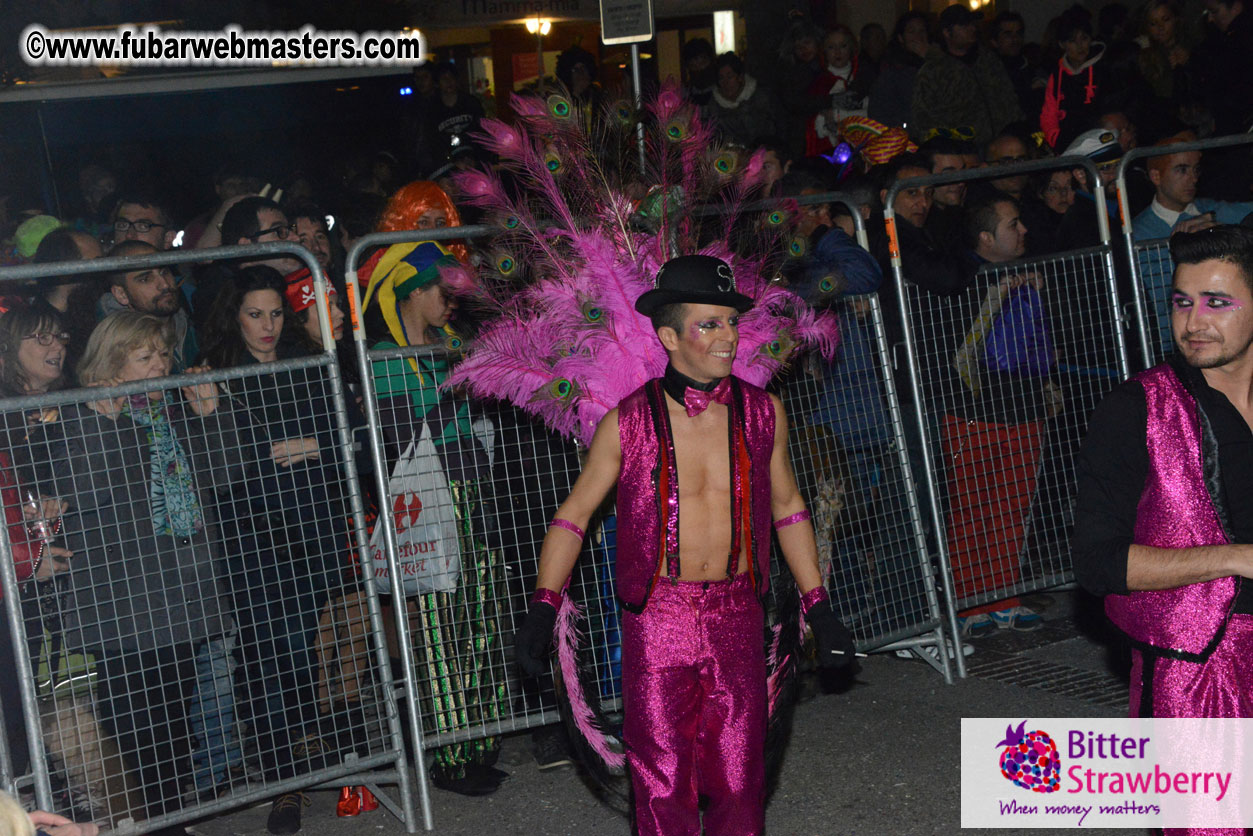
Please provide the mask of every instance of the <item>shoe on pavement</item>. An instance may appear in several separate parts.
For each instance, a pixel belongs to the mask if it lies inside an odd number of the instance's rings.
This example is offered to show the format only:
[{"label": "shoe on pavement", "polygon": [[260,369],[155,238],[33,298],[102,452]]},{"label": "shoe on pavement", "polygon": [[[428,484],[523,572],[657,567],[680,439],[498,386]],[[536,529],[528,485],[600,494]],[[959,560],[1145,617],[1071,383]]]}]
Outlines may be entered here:
[{"label": "shoe on pavement", "polygon": [[1021,605],[1010,608],[993,612],[989,614],[992,621],[998,629],[1009,629],[1024,632],[1036,631],[1044,626],[1042,617],[1034,611]]},{"label": "shoe on pavement", "polygon": [[572,757],[568,740],[564,727],[560,725],[555,725],[537,729],[532,735],[532,743],[534,755],[538,768],[542,771],[572,765]]},{"label": "shoe on pavement", "polygon": [[444,770],[437,767],[431,770],[430,775],[431,782],[438,788],[451,792],[471,797],[485,796],[496,792],[500,786],[501,781],[484,768],[476,769],[467,765],[460,777],[452,777]]},{"label": "shoe on pavement", "polygon": [[267,820],[267,831],[275,836],[290,836],[301,830],[302,809],[310,803],[309,799],[302,791],[282,794],[273,803],[272,808]]},{"label": "shoe on pavement", "polygon": [[959,635],[964,638],[979,638],[994,634],[997,630],[998,626],[991,613],[982,613],[966,617],[958,617]]}]

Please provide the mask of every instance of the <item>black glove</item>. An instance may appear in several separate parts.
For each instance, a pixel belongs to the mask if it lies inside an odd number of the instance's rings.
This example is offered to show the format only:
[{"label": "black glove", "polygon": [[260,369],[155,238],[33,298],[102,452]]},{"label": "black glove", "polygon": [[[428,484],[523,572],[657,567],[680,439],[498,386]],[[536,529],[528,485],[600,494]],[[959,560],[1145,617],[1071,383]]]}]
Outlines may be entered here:
[{"label": "black glove", "polygon": [[528,676],[537,677],[543,674],[547,669],[546,661],[553,638],[557,611],[552,605],[541,601],[532,603],[522,625],[515,635],[514,642],[516,662]]},{"label": "black glove", "polygon": [[845,668],[855,661],[855,648],[852,635],[848,629],[836,616],[832,610],[828,601],[822,600],[811,606],[805,617],[812,630],[816,646],[817,664],[823,668]]}]

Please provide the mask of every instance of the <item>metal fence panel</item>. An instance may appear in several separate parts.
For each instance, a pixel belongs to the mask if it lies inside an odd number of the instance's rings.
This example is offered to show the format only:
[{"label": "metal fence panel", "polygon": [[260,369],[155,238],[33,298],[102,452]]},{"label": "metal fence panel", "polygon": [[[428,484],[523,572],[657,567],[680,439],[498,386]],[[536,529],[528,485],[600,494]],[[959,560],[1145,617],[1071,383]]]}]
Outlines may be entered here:
[{"label": "metal fence panel", "polygon": [[[1125,365],[1119,351],[1117,307],[1111,295],[1105,247],[982,268],[963,295],[940,297],[905,283],[904,295],[919,373],[918,385],[932,458],[931,488],[941,500],[944,547],[953,578],[955,607],[962,609],[1072,581],[1068,542],[1074,502],[1074,457],[1095,404],[1123,379]],[[1013,357],[1015,343],[1043,353],[1043,368],[1029,368],[1030,357]],[[1038,294],[1040,321],[1025,305],[1031,288]]]},{"label": "metal fence panel", "polygon": [[1146,369],[1156,365],[1174,350],[1169,304],[1173,277],[1173,262],[1169,249],[1169,238],[1134,243],[1132,262],[1135,266],[1136,281],[1132,290],[1140,296],[1144,314],[1143,323],[1145,337],[1141,342],[1142,352],[1148,351],[1143,360]]},{"label": "metal fence panel", "polygon": [[936,628],[943,618],[934,594],[933,570],[925,545],[921,514],[904,450],[900,412],[877,336],[882,332],[882,320],[876,295],[847,297],[838,304],[841,323],[841,344],[834,362],[827,364],[817,355],[804,358],[779,384],[791,425],[790,450],[800,488],[813,517],[824,573],[830,572],[829,588],[834,609],[851,629],[860,649],[868,650]]},{"label": "metal fence panel", "polygon": [[[416,826],[396,708],[376,597],[362,583],[356,560],[363,528],[362,503],[342,382],[333,352],[267,364],[1,401],[6,537],[0,539],[0,575],[10,616],[28,734],[29,766],[11,777],[10,788],[33,791],[38,806],[114,826],[131,821],[140,833],[327,782],[400,782],[402,799],[380,798],[412,830]],[[307,258],[325,303],[325,284],[308,254],[290,244],[153,256],[123,262],[127,269],[218,256],[296,254]],[[112,261],[40,266],[60,274],[109,268]],[[18,585],[13,558],[35,571],[33,579]],[[133,357],[152,349],[145,343],[123,346]],[[316,307],[328,343],[325,304]]]},{"label": "metal fence panel", "polygon": [[[445,583],[405,598],[415,672],[414,702],[421,727],[421,749],[432,754],[436,767],[449,774],[465,764],[490,763],[498,749],[498,735],[557,720],[557,700],[550,684],[522,681],[513,659],[512,636],[526,611],[548,522],[578,476],[579,464],[575,446],[541,427],[519,410],[503,405],[486,405],[438,388],[450,358],[442,345],[376,349],[367,353],[375,395],[369,408],[379,416],[380,456],[388,482],[378,525],[390,508],[391,528],[401,564],[429,532],[421,528],[422,515],[439,514],[430,501],[415,503],[412,486],[395,477],[416,454],[410,444],[430,431],[435,458],[430,461],[450,487],[449,498],[458,523],[457,554]],[[572,596],[584,605],[599,696],[610,705],[617,699],[618,609],[613,589],[614,518],[610,512],[589,535],[572,586]]]}]

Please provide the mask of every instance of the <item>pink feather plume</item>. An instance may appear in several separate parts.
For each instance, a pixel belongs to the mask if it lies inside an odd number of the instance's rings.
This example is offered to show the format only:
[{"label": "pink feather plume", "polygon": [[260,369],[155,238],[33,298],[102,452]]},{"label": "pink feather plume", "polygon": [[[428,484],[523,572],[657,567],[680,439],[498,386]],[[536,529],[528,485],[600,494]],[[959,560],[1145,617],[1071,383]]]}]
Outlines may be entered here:
[{"label": "pink feather plume", "polygon": [[603,731],[599,728],[596,716],[583,690],[579,674],[577,651],[580,640],[578,622],[581,612],[570,596],[565,596],[558,615],[557,631],[558,662],[575,726],[590,747],[611,770],[620,771],[625,768],[625,755],[611,748]]}]

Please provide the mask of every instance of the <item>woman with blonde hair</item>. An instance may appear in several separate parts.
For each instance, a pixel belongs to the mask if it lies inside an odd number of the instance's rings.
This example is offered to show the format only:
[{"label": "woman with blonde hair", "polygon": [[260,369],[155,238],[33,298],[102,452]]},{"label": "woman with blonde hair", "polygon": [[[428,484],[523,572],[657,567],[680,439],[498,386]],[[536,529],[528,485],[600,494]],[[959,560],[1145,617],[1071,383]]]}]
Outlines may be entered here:
[{"label": "woman with blonde hair", "polygon": [[[191,776],[190,708],[196,684],[195,658],[200,647],[232,627],[222,603],[215,489],[239,480],[238,444],[231,415],[218,410],[217,388],[211,383],[184,387],[179,398],[158,383],[147,391],[63,406],[58,420],[39,427],[43,451],[32,466],[42,494],[65,502],[63,541],[74,554],[68,571],[70,603],[64,614],[65,639],[70,648],[95,655],[97,677],[96,714],[145,791],[145,810],[132,812],[137,820],[180,810],[183,785]],[[79,378],[85,386],[107,386],[168,376],[172,360],[172,329],[166,320],[126,309],[105,317],[91,335],[79,366]]]},{"label": "woman with blonde hair", "polygon": [[12,796],[0,790],[0,834],[7,836],[97,836],[100,832],[98,826],[93,823],[78,824],[62,816],[37,810],[27,814]]}]

